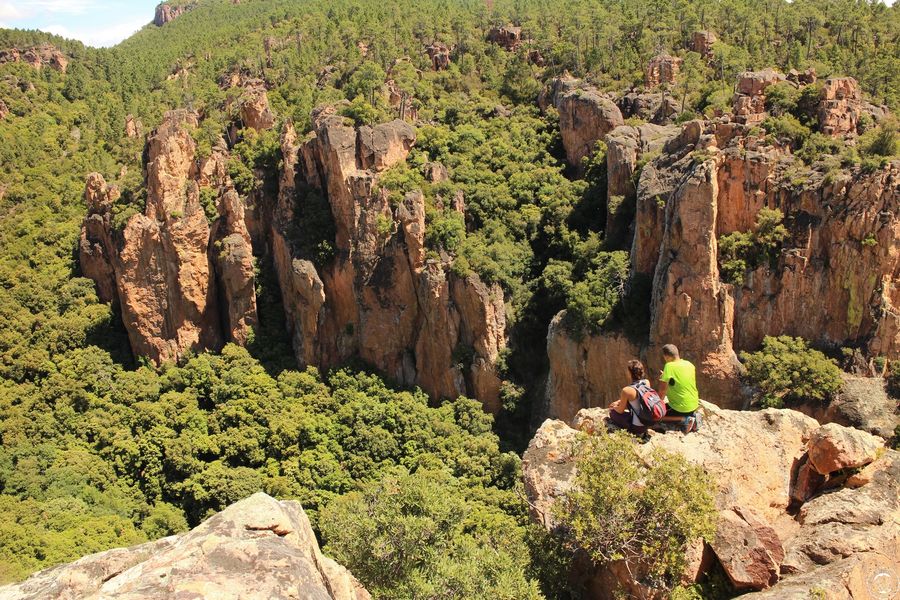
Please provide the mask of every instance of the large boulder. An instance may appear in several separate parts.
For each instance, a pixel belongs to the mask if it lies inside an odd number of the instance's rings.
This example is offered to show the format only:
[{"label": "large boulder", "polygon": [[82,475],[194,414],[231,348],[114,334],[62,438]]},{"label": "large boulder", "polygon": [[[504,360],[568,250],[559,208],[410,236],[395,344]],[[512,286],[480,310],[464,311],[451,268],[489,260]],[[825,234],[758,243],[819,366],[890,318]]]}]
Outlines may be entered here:
[{"label": "large boulder", "polygon": [[819,128],[823,133],[836,137],[847,135],[855,135],[860,116],[862,112],[862,95],[857,81],[853,77],[828,78],[822,87],[818,113]]},{"label": "large boulder", "polygon": [[661,53],[650,60],[647,66],[645,74],[645,83],[646,87],[651,89],[657,87],[662,84],[673,84],[677,79],[683,59],[672,56],[666,53]]},{"label": "large boulder", "polygon": [[813,468],[821,475],[827,475],[833,472],[849,468],[861,467],[873,461],[884,444],[882,439],[865,432],[831,423],[823,426],[811,437],[809,448],[809,461]]},{"label": "large boulder", "polygon": [[85,557],[73,563],[42,571],[20,584],[0,588],[0,600],[31,600],[79,598],[145,600],[161,600],[173,598],[259,598],[285,600],[302,598],[312,600],[368,600],[370,596],[345,568],[322,555],[308,519],[299,503],[291,501],[280,502],[262,493],[258,493],[225,509],[188,533],[127,549],[117,549]]},{"label": "large boulder", "polygon": [[559,115],[561,135],[568,162],[573,166],[580,167],[582,160],[593,154],[597,142],[603,140],[608,133],[617,127],[624,124],[622,114],[615,102],[594,88],[589,87],[569,92],[562,96],[556,104]]},{"label": "large boulder", "polygon": [[749,589],[763,589],[772,585],[778,581],[780,565],[784,558],[784,550],[778,535],[771,525],[747,509],[737,507],[733,510],[720,511],[715,539],[710,543],[733,587],[738,590]]}]

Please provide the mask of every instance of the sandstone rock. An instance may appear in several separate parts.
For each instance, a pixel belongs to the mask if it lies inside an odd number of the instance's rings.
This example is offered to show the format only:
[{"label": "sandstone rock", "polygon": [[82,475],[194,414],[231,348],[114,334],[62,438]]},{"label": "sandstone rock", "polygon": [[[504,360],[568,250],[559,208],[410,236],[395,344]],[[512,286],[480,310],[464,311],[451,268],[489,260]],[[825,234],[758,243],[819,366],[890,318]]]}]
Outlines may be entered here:
[{"label": "sandstone rock", "polygon": [[861,552],[886,552],[895,540],[900,539],[900,465],[897,451],[888,451],[889,460],[881,462],[881,468],[870,476],[870,482],[858,488],[846,487],[822,494],[805,503],[796,517],[801,526],[798,531],[785,542],[786,556],[782,566],[782,573],[807,573],[820,565],[832,563]]},{"label": "sandstone rock", "polygon": [[850,77],[827,79],[822,89],[818,112],[819,129],[826,135],[839,136],[850,134],[855,135],[857,125],[861,112],[861,93],[857,81]]},{"label": "sandstone rock", "polygon": [[39,70],[46,66],[64,74],[67,70],[69,59],[64,53],[54,46],[48,43],[45,43],[40,45],[21,50],[17,48],[12,48],[5,50],[0,50],[0,64],[12,62],[24,62],[33,68]]},{"label": "sandstone rock", "polygon": [[814,84],[818,78],[814,67],[811,67],[802,72],[792,69],[787,73],[787,80],[802,86]]},{"label": "sandstone rock", "polygon": [[677,57],[672,56],[666,53],[662,53],[650,60],[645,72],[645,84],[647,88],[655,88],[662,84],[670,84],[674,83],[678,76],[683,60]]},{"label": "sandstone rock", "polygon": [[879,448],[883,448],[883,440],[865,432],[831,423],[823,426],[814,434],[809,443],[809,463],[818,473],[825,475],[843,469],[863,466],[873,461],[876,457]]},{"label": "sandstone rock", "polygon": [[49,598],[141,599],[151,600],[179,597],[228,598],[246,597],[279,599],[298,598],[329,600],[367,600],[370,596],[346,569],[322,555],[307,517],[299,503],[290,501],[279,502],[264,494],[259,493],[231,506],[188,533],[128,549],[118,549],[86,557],[74,563],[40,572],[21,584],[0,589],[0,598],[26,600]]},{"label": "sandstone rock", "polygon": [[[119,192],[107,186],[100,175],[89,175],[86,191],[88,213],[83,224],[80,245],[80,261],[84,274],[95,281],[101,301],[118,303],[134,354],[158,363],[179,358],[187,351],[219,348],[226,339],[244,344],[256,319],[252,250],[240,200],[233,192],[219,197],[219,217],[211,227],[200,201],[200,185],[226,191],[230,185],[221,148],[198,165],[190,130],[197,125],[197,116],[186,111],[170,111],[146,144],[147,201],[144,214],[132,215],[121,232],[113,229],[111,208]],[[226,331],[220,318],[219,287],[226,305]]]},{"label": "sandstone rock", "polygon": [[807,600],[814,598],[825,600],[879,600],[883,598],[894,598],[900,590],[900,562],[897,558],[900,554],[900,540],[896,540],[887,550],[880,552],[866,552],[854,554],[847,558],[823,566],[819,566],[804,574],[788,578],[765,591],[742,596],[748,600]]},{"label": "sandstone rock", "polygon": [[771,68],[756,72],[744,72],[739,75],[733,102],[734,119],[739,122],[753,125],[762,121],[768,116],[765,109],[765,89],[769,86],[784,80],[784,76]]},{"label": "sandstone rock", "polygon": [[827,476],[817,472],[809,462],[807,456],[801,463],[791,489],[791,499],[795,502],[799,504],[805,503],[819,492],[827,481]]},{"label": "sandstone rock", "polygon": [[432,66],[434,71],[446,70],[449,66],[451,61],[450,56],[450,50],[444,43],[436,42],[426,47],[425,50],[432,62]]},{"label": "sandstone rock", "polygon": [[542,112],[546,112],[548,108],[552,107],[558,110],[563,97],[568,93],[583,87],[583,82],[579,79],[574,77],[566,70],[562,76],[554,78],[540,93],[538,99],[538,103]]},{"label": "sandstone rock", "polygon": [[449,173],[447,167],[441,163],[437,162],[429,162],[424,165],[425,178],[432,183],[439,183],[449,179]]},{"label": "sandstone rock", "polygon": [[129,115],[126,117],[125,128],[125,133],[127,138],[140,138],[143,132],[143,127],[139,120],[137,120],[133,115]]},{"label": "sandstone rock", "polygon": [[165,2],[157,6],[155,11],[154,24],[159,27],[163,26],[179,17],[194,7],[194,3],[185,3],[176,5]]},{"label": "sandstone rock", "polygon": [[260,131],[270,129],[275,126],[275,118],[270,107],[266,90],[264,86],[260,85],[255,85],[245,90],[240,103],[240,112],[241,120],[245,126]]},{"label": "sandstone rock", "polygon": [[[293,128],[287,127],[281,139],[285,161],[277,207],[272,224],[276,266],[298,361],[327,368],[358,356],[394,380],[407,385],[419,385],[433,398],[453,398],[464,394],[480,399],[488,410],[498,411],[500,381],[495,366],[506,340],[503,293],[497,285],[486,286],[475,276],[459,277],[450,273],[450,260],[425,261],[425,197],[420,193],[410,193],[399,203],[391,199],[387,190],[378,190],[378,174],[405,159],[415,139],[415,129],[401,120],[369,127],[352,128],[328,109],[314,113],[315,132],[303,143],[297,144]],[[291,237],[298,208],[309,189],[317,189],[328,199],[336,227],[336,258],[330,264],[318,265],[302,260]],[[464,200],[454,199],[454,208],[464,212]]]},{"label": "sandstone rock", "polygon": [[636,117],[653,124],[662,125],[671,123],[674,117],[679,111],[679,105],[675,98],[669,94],[657,91],[651,92],[630,91],[616,98],[615,101],[625,118]]},{"label": "sandstone rock", "polygon": [[692,34],[690,47],[695,52],[699,53],[704,58],[710,58],[712,55],[712,47],[718,40],[716,34],[709,30],[697,31]]},{"label": "sandstone rock", "polygon": [[[870,482],[856,489],[842,487],[811,498],[795,516],[792,506],[793,474],[804,455],[809,438],[820,428],[817,422],[795,411],[770,409],[757,412],[723,410],[703,402],[704,427],[692,434],[670,433],[657,435],[637,447],[642,456],[650,456],[657,448],[678,454],[706,470],[720,515],[720,529],[712,548],[735,585],[746,590],[774,584],[779,576],[790,577],[812,571],[821,565],[878,552],[896,557],[893,542],[900,539],[900,475],[896,451],[872,473]],[[531,517],[551,532],[557,528],[552,506],[570,491],[576,476],[577,431],[560,421],[548,420],[539,428],[523,458],[523,476]],[[607,598],[614,582],[625,576],[611,567],[590,573],[596,585],[588,585],[588,598]],[[606,409],[581,410],[575,420],[580,428],[591,433],[605,428]],[[778,584],[778,589],[789,589],[788,580]],[[635,582],[621,581],[626,588]]]},{"label": "sandstone rock", "polygon": [[377,125],[375,127],[365,126],[360,127],[358,133],[359,161],[362,169],[371,169],[377,172],[383,171],[405,159],[416,139],[415,129],[404,121],[396,120],[391,122]]},{"label": "sandstone rock", "polygon": [[9,115],[10,111],[6,103],[1,99],[0,100],[0,120],[4,119]]},{"label": "sandstone rock", "polygon": [[751,589],[756,590],[767,588],[777,582],[779,574],[779,566],[784,557],[784,551],[777,533],[769,524],[749,510],[736,507],[732,510],[726,510],[719,513],[715,540],[710,544],[731,582],[737,590]]},{"label": "sandstone rock", "polygon": [[568,162],[573,166],[580,167],[582,159],[593,154],[596,142],[603,140],[608,133],[624,123],[621,112],[612,100],[602,95],[595,88],[574,90],[562,96],[557,105],[559,113],[561,134]]},{"label": "sandstone rock", "polygon": [[878,377],[869,377],[852,375],[842,374],[843,386],[828,405],[804,405],[796,408],[824,423],[833,423],[862,430],[885,439],[892,437],[896,425],[900,425],[900,415],[897,411],[897,401],[886,394],[884,378]]},{"label": "sandstone rock", "polygon": [[521,27],[509,25],[505,26],[493,27],[488,33],[488,41],[499,45],[509,51],[514,51],[518,49],[523,42]]}]

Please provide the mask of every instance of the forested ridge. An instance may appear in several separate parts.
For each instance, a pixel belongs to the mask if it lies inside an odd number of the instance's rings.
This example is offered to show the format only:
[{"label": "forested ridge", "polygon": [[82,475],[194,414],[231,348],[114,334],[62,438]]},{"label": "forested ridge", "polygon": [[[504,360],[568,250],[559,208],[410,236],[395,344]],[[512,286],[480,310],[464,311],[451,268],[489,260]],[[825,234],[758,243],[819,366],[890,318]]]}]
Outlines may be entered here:
[{"label": "forested ridge", "polygon": [[[302,501],[327,552],[371,569],[369,588],[378,597],[433,597],[442,586],[460,590],[458,597],[567,598],[560,574],[565,552],[529,522],[520,480],[521,452],[534,429],[546,364],[547,326],[566,307],[576,329],[591,331],[611,319],[626,328],[643,326],[646,304],[620,302],[628,267],[627,253],[605,246],[606,177],[602,147],[580,170],[566,164],[555,110],[539,111],[537,97],[549,80],[568,71],[607,92],[643,87],[647,62],[662,51],[682,57],[681,76],[669,91],[679,103],[678,122],[728,109],[738,73],[767,67],[857,78],[867,101],[900,111],[900,7],[862,0],[513,0],[321,1],[203,0],[162,28],[151,24],[112,49],[96,49],[39,32],[0,30],[0,50],[50,43],[69,57],[66,73],[11,61],[0,69],[0,182],[0,584],[92,552],[177,533],[255,491]],[[240,192],[271,185],[281,161],[278,133],[287,121],[308,134],[313,108],[346,100],[343,115],[357,124],[376,124],[394,117],[380,90],[388,75],[414,101],[418,138],[406,162],[385,172],[379,184],[399,197],[418,188],[427,196],[427,251],[453,256],[453,272],[500,284],[506,298],[511,342],[501,361],[503,411],[494,419],[465,397],[435,403],[419,390],[399,389],[359,363],[328,373],[297,370],[271,265],[257,264],[261,324],[246,349],[232,345],[158,367],[132,354],[120,319],[79,270],[77,251],[87,173],[98,171],[123,191],[113,210],[120,224],[144,207],[143,139],[125,137],[126,116],[151,131],[170,109],[187,108],[203,116],[193,134],[202,155],[239,119],[235,89],[221,82],[234,73],[264,81],[277,123],[275,130],[245,136],[233,147],[229,172]],[[792,136],[809,170],[823,155],[862,168],[898,154],[895,124],[872,125],[855,154],[817,138],[790,96],[767,124],[780,135]],[[396,541],[392,577],[378,575],[379,556],[356,556],[346,532]],[[490,28],[511,23],[522,28],[528,42],[512,53],[487,39]],[[320,229],[300,233],[312,261],[329,261],[328,218]],[[731,239],[729,273],[743,274],[754,239]],[[425,529],[438,549],[419,560],[396,558],[417,545],[414,527]],[[694,32],[710,30],[719,37],[707,59],[689,49]],[[406,524],[377,500],[392,493],[421,520]],[[450,67],[435,71],[424,48],[436,41],[449,46]],[[429,183],[421,171],[430,160],[444,164],[452,174],[446,182]],[[466,197],[466,218],[435,201],[459,191]],[[370,522],[352,519],[368,505]]]}]

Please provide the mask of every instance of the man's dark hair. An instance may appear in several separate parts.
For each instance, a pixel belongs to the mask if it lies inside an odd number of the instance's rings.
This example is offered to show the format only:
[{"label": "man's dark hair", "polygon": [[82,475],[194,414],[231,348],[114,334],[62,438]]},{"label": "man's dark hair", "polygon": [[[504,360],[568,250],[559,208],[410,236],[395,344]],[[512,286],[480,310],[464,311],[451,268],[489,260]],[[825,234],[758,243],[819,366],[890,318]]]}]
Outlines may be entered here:
[{"label": "man's dark hair", "polygon": [[638,360],[631,360],[627,363],[627,367],[632,377],[633,381],[638,381],[643,379],[645,373],[643,364]]},{"label": "man's dark hair", "polygon": [[669,357],[677,359],[680,357],[678,348],[673,344],[667,344],[662,347],[662,351],[663,355]]}]

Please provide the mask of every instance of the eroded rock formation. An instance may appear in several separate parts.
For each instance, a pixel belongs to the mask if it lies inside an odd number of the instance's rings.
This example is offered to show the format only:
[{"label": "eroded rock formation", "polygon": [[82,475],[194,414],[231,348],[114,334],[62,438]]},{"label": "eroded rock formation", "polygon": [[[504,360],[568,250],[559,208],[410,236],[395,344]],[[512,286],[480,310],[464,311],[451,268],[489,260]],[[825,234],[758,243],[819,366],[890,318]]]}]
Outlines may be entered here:
[{"label": "eroded rock formation", "polygon": [[670,84],[674,83],[678,76],[683,59],[672,56],[666,53],[662,53],[650,60],[646,69],[645,76],[645,84],[647,88],[655,88],[662,84]]},{"label": "eroded rock formation", "polygon": [[704,58],[709,59],[712,55],[713,45],[719,40],[714,32],[707,30],[693,32],[690,45],[691,50],[698,53]]},{"label": "eroded rock formation", "polygon": [[[653,372],[662,366],[658,348],[672,341],[698,366],[701,393],[733,408],[746,402],[739,385],[736,351],[757,349],[766,335],[800,336],[821,347],[862,346],[869,356],[900,356],[900,294],[893,283],[900,274],[900,164],[895,162],[876,172],[848,171],[832,177],[811,170],[805,183],[799,184],[789,175],[795,162],[788,149],[767,143],[747,127],[724,118],[714,122],[689,122],[676,133],[664,133],[662,153],[643,168],[637,185],[632,253],[632,285],[650,281],[650,336],[633,341],[626,350],[646,359]],[[765,207],[782,210],[790,235],[773,264],[763,261],[736,286],[722,281],[719,270],[718,237],[753,230],[758,212]],[[624,360],[616,333],[586,342],[563,341],[569,334],[557,327],[549,343],[552,384],[581,369],[569,357],[581,356],[579,364],[593,364],[604,356]],[[548,388],[549,414],[569,416],[579,408],[606,404],[614,399],[616,385],[606,382],[603,371],[584,370],[586,382]],[[627,191],[637,149],[636,132],[623,127],[607,137],[610,193]],[[574,344],[589,354],[553,353]]]},{"label": "eroded rock formation", "polygon": [[[108,187],[100,174],[89,175],[85,196],[88,208],[80,240],[80,261],[84,274],[95,281],[101,301],[118,303],[134,354],[159,362],[177,359],[187,351],[220,347],[225,340],[243,342],[256,320],[252,257],[239,199],[227,191],[232,187],[226,173],[223,149],[217,149],[203,163],[197,161],[195,143],[189,130],[197,125],[197,116],[186,111],[170,111],[158,129],[149,137],[146,151],[147,197],[145,212],[133,215],[119,232],[113,224],[112,208],[119,191]],[[201,201],[201,184],[217,197],[218,215],[212,228]],[[228,304],[221,319],[217,287],[221,284]]]},{"label": "eroded rock formation", "polygon": [[451,61],[450,56],[450,49],[444,43],[436,42],[428,46],[425,50],[432,62],[432,68],[436,71],[446,70],[449,66]]},{"label": "eroded rock formation", "polygon": [[552,92],[550,98],[559,113],[561,135],[568,162],[577,167],[583,159],[593,154],[597,142],[602,141],[609,132],[625,123],[622,114],[615,102],[592,87],[577,87],[568,91],[564,91],[572,83],[562,80],[558,85],[559,89]]},{"label": "eroded rock formation", "polygon": [[174,4],[165,2],[157,5],[155,12],[154,24],[159,27],[163,26],[174,20],[193,8],[194,2]]},{"label": "eroded rock formation", "polygon": [[733,109],[735,120],[741,123],[756,124],[764,120],[767,115],[765,105],[765,89],[769,86],[784,80],[784,76],[771,68],[756,72],[744,72],[739,75],[733,103]]},{"label": "eroded rock formation", "polygon": [[23,62],[38,70],[46,66],[64,74],[67,70],[69,59],[64,53],[54,46],[48,43],[45,43],[40,45],[21,50],[17,48],[13,48],[5,50],[0,50],[0,64],[12,62]]},{"label": "eroded rock formation", "polygon": [[322,554],[307,517],[299,503],[291,501],[277,501],[261,492],[229,507],[189,532],[131,548],[116,549],[88,556],[73,563],[39,572],[21,584],[0,588],[0,599],[41,600],[48,598],[89,598],[162,600],[176,597],[209,598],[266,598],[277,599],[300,598],[323,600],[369,600],[369,594],[348,570]]},{"label": "eroded rock formation", "polygon": [[[343,119],[326,111],[314,115],[315,133],[300,143],[289,126],[281,138],[285,161],[277,210],[272,231],[276,265],[298,362],[331,367],[357,355],[399,383],[419,385],[434,398],[452,398],[465,393],[482,401],[488,411],[499,411],[499,379],[496,372],[496,359],[506,342],[504,299],[499,286],[483,284],[475,274],[463,277],[450,272],[450,257],[425,258],[425,197],[416,191],[393,203],[387,190],[378,190],[378,174],[405,159],[415,139],[415,130],[403,121],[356,128],[345,124]],[[326,196],[335,222],[336,258],[328,264],[316,265],[299,250],[304,201],[313,190]],[[297,215],[301,215],[299,229],[291,227]]]},{"label": "eroded rock formation", "polygon": [[857,81],[851,77],[831,78],[826,80],[822,88],[818,114],[819,127],[822,133],[836,137],[849,134],[855,135],[861,111],[862,103],[861,93]]},{"label": "eroded rock formation", "polygon": [[[869,555],[889,556],[900,537],[900,453],[880,449],[881,458],[872,463],[873,455],[866,459],[872,472],[864,483],[851,485],[846,478],[837,474],[822,477],[798,512],[793,492],[799,478],[797,465],[805,463],[808,455],[819,451],[820,438],[853,437],[861,432],[834,425],[822,427],[814,420],[795,411],[769,409],[758,412],[728,411],[704,402],[705,427],[693,434],[670,433],[654,436],[648,443],[637,446],[640,455],[648,457],[658,448],[684,456],[690,462],[702,466],[709,477],[719,515],[718,533],[707,549],[711,554],[705,565],[686,574],[690,581],[719,563],[737,590],[763,589],[783,579],[783,587],[809,573],[819,572],[821,565],[837,564],[849,558],[868,560]],[[572,428],[561,421],[548,420],[541,426],[525,453],[523,463],[525,487],[532,518],[552,532],[558,527],[552,506],[572,488],[576,474],[577,444],[573,444],[579,430],[592,434],[606,430],[606,410],[590,409],[579,412]],[[642,583],[628,577],[629,570],[615,564],[586,573],[589,599],[612,598],[617,583],[627,589],[637,589]]]},{"label": "eroded rock formation", "polygon": [[516,51],[523,43],[522,31],[521,27],[508,25],[506,26],[493,27],[488,33],[487,37],[489,42],[499,45],[509,51]]},{"label": "eroded rock formation", "polygon": [[247,84],[240,101],[240,116],[244,126],[259,131],[270,129],[275,126],[275,117],[270,107],[267,92],[265,87],[261,81],[254,81]]}]

